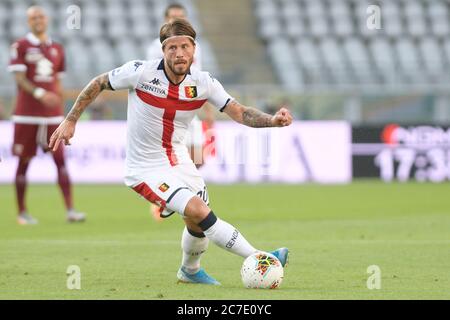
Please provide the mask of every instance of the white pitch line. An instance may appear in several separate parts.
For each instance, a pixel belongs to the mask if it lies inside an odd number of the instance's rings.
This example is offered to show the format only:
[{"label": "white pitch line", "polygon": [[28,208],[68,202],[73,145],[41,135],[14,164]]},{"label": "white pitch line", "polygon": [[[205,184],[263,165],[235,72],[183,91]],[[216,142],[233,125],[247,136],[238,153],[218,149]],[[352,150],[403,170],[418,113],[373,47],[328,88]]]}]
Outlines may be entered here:
[{"label": "white pitch line", "polygon": [[[161,245],[169,245],[180,244],[179,240],[116,240],[83,240],[41,239],[9,239],[7,240],[0,240],[0,245],[22,244],[27,245],[31,244],[48,245],[109,245],[113,246],[144,245],[152,245],[156,244]],[[407,245],[421,245],[450,244],[450,240],[414,240],[392,239],[351,239],[316,240],[308,240],[301,239],[297,240],[282,240],[279,244],[294,243],[302,244],[302,247],[310,245],[321,244],[359,244],[363,245],[374,244],[384,244]],[[258,244],[274,245],[276,241],[258,241]]]},{"label": "white pitch line", "polygon": [[16,240],[0,240],[0,244],[28,244],[51,245],[112,245],[110,246],[119,245],[147,245],[156,244],[160,245],[169,244],[179,244],[181,241],[171,240],[151,240],[145,241],[137,240],[139,241],[131,240],[69,240],[47,239],[39,239],[35,240],[29,239],[18,239]]}]

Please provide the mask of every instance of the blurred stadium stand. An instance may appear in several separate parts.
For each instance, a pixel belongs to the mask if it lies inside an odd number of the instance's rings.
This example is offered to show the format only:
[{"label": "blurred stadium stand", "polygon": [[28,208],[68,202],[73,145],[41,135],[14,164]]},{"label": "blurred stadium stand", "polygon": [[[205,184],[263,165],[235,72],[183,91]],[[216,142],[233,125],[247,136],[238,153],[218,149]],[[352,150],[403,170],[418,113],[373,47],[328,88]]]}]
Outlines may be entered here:
[{"label": "blurred stadium stand", "polygon": [[[145,59],[146,48],[151,41],[159,36],[159,29],[163,22],[164,10],[171,1],[163,0],[41,0],[35,1],[21,0],[0,0],[0,36],[1,64],[3,71],[8,61],[8,46],[18,38],[23,37],[28,31],[26,20],[26,8],[34,3],[43,6],[46,10],[50,18],[49,34],[57,41],[63,43],[66,49],[68,70],[66,85],[73,88],[81,87],[95,75],[112,69],[132,59]],[[182,1],[187,9],[190,20],[197,29],[204,54],[203,62],[204,68],[213,72],[218,72],[218,67],[211,49],[206,40],[201,37],[201,28],[197,18],[196,7],[189,1]],[[69,29],[66,24],[70,14],[67,10],[70,5],[78,5],[81,10],[81,30]],[[1,77],[1,85],[10,85],[10,77]]]},{"label": "blurred stadium stand", "polygon": [[[391,86],[420,85],[424,86],[450,84],[449,26],[448,1],[440,0],[406,0],[376,1],[354,0],[253,0],[258,22],[259,35],[267,45],[268,52],[279,79],[286,87],[313,86],[340,87],[359,87],[368,85]],[[375,4],[381,7],[381,30],[369,30],[366,25],[368,7]]]}]

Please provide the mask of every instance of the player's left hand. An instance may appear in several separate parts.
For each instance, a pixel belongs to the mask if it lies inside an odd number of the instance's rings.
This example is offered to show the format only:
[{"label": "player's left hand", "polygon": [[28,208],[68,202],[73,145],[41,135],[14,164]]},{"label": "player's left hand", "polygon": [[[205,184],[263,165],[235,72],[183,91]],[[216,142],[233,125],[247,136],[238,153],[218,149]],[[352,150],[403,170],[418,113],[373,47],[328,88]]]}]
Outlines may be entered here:
[{"label": "player's left hand", "polygon": [[271,120],[272,126],[276,127],[280,127],[289,126],[292,122],[293,118],[289,110],[285,108],[281,108],[272,118]]},{"label": "player's left hand", "polygon": [[64,120],[58,127],[51,136],[49,144],[49,148],[54,152],[57,150],[61,142],[62,142],[63,140],[65,145],[70,145],[70,139],[74,136],[75,128],[75,122],[71,121]]}]

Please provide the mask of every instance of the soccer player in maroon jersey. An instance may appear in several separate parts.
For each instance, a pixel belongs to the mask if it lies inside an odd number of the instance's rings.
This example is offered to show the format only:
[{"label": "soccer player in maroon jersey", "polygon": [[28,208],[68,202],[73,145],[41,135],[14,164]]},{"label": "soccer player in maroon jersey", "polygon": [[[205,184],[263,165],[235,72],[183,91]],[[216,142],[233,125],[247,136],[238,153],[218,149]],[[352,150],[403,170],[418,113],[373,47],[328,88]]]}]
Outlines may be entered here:
[{"label": "soccer player in maroon jersey", "polygon": [[[37,220],[29,215],[25,204],[26,174],[30,161],[36,154],[37,145],[45,151],[49,151],[48,144],[51,135],[63,119],[63,92],[60,77],[65,68],[64,63],[64,53],[61,45],[52,41],[47,34],[48,18],[43,9],[37,6],[33,6],[27,9],[28,24],[31,32],[11,45],[11,58],[8,70],[13,72],[18,89],[16,105],[12,118],[14,125],[14,131],[13,154],[19,157],[19,161],[17,169],[15,182],[18,206],[18,224],[36,224]],[[85,221],[85,215],[74,210],[71,189],[71,185],[65,162],[63,149],[58,149],[58,151],[52,154],[58,172],[58,183],[61,189],[67,211],[67,222]]]}]

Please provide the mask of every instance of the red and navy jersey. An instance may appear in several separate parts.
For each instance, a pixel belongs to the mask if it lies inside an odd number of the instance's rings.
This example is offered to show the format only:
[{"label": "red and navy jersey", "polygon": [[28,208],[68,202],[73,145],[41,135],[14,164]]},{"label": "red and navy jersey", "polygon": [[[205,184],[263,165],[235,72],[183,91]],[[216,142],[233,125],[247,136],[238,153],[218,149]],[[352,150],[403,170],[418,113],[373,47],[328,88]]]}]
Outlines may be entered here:
[{"label": "red and navy jersey", "polygon": [[[30,33],[25,37],[18,40],[11,45],[10,54],[10,61],[8,69],[11,72],[26,72],[26,78],[36,86],[58,94],[57,81],[59,76],[65,69],[65,60],[63,47],[59,44],[49,40],[44,43],[39,40],[34,34]],[[18,87],[18,93],[14,115],[18,116],[33,117],[49,117],[62,116],[64,111],[63,106],[49,107],[45,106],[24,90]]]}]

